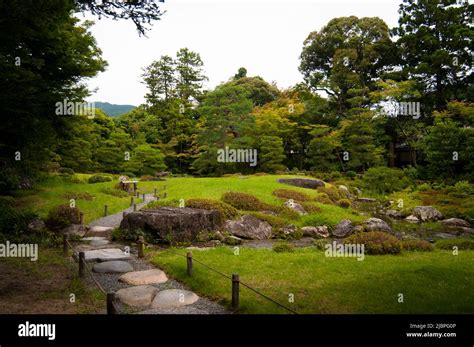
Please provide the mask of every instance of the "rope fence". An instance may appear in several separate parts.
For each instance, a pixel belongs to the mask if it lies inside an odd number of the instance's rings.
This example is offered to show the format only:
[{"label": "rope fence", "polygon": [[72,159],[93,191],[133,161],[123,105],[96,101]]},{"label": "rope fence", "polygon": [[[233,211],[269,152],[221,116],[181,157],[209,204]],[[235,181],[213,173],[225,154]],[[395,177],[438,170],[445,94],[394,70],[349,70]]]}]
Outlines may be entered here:
[{"label": "rope fence", "polygon": [[169,252],[173,254],[187,259],[187,272],[190,277],[193,272],[193,261],[208,269],[232,281],[232,308],[237,309],[239,305],[239,284],[245,287],[258,295],[284,309],[294,314],[298,314],[298,312],[284,305],[260,291],[245,283],[240,280],[239,275],[235,273],[230,276],[226,274],[221,271],[216,269],[193,257],[191,252],[189,252],[185,255],[175,252],[169,249],[166,249],[165,252]]}]

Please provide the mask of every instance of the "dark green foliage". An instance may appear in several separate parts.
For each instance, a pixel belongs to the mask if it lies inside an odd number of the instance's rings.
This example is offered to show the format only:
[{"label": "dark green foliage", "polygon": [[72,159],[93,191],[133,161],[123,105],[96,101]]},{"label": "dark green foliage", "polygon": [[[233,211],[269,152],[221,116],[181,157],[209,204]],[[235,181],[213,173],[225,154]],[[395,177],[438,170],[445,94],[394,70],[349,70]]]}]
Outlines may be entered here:
[{"label": "dark green foliage", "polygon": [[399,254],[401,251],[401,246],[400,242],[396,237],[385,232],[363,232],[361,233],[355,234],[345,239],[344,242],[346,244],[364,244],[366,254]]},{"label": "dark green foliage", "polygon": [[351,207],[351,201],[348,199],[341,199],[337,201],[337,204],[338,206],[343,208],[347,208]]},{"label": "dark green foliage", "polygon": [[15,201],[13,198],[1,197],[0,200],[0,234],[7,235],[10,237],[14,237],[26,234],[28,230],[27,228],[29,223],[38,216],[32,212],[19,210],[15,205]]},{"label": "dark green foliage", "polygon": [[409,186],[410,182],[407,178],[402,170],[385,167],[375,167],[370,169],[364,174],[362,182],[364,187],[365,188],[370,191],[381,194],[385,194],[393,192],[402,190]]},{"label": "dark green foliage", "polygon": [[401,241],[401,246],[403,250],[412,251],[432,251],[434,248],[432,244],[426,241],[422,240],[405,240]]},{"label": "dark green foliage", "polygon": [[92,183],[91,184],[95,183],[108,182],[112,181],[112,179],[110,176],[98,175],[93,175],[88,179],[88,183]]},{"label": "dark green foliage", "polygon": [[80,215],[79,217],[80,212],[78,208],[72,208],[67,205],[60,205],[50,210],[46,219],[45,223],[49,230],[57,232],[66,227],[72,224],[78,224],[80,221]]}]

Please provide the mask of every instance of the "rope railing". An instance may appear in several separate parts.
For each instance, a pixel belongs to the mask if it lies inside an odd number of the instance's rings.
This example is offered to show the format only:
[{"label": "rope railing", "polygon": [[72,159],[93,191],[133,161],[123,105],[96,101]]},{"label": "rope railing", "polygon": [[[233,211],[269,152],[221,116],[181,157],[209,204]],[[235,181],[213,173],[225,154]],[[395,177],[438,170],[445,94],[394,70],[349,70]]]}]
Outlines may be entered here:
[{"label": "rope railing", "polygon": [[[169,249],[163,251],[179,256],[187,258],[188,270],[188,275],[192,275],[192,262],[195,262],[212,271],[228,279],[232,280],[233,284],[233,293],[232,298],[235,302],[235,295],[234,291],[237,290],[237,301],[238,299],[238,285],[236,290],[234,287],[235,281],[248,289],[280,307],[294,314],[298,314],[298,312],[284,305],[260,291],[241,281],[240,280],[238,275],[234,274],[230,276],[226,274],[221,271],[216,269],[193,257],[190,251],[187,256],[173,251]],[[233,302],[232,305],[234,307],[238,306],[238,303]]]}]

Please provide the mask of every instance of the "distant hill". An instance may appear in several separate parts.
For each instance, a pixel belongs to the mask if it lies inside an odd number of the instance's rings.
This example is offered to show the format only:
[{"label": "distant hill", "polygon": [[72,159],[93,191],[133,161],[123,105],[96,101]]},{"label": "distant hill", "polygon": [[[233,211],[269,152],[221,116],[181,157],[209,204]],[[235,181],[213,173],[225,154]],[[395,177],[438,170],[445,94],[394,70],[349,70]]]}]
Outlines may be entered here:
[{"label": "distant hill", "polygon": [[134,109],[137,106],[129,105],[123,105],[113,104],[106,102],[95,102],[95,107],[98,108],[102,109],[105,113],[111,117],[117,117]]}]

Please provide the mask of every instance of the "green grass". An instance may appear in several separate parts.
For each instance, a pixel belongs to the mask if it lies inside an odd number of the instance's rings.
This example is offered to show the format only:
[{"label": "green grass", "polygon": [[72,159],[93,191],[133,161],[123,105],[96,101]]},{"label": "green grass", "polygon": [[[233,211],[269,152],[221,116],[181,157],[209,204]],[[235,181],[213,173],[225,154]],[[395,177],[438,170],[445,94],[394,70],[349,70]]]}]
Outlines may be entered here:
[{"label": "green grass", "polygon": [[[365,261],[358,261],[354,258],[327,258],[322,251],[318,251],[313,248],[296,249],[291,253],[277,253],[271,250],[261,249],[240,248],[240,255],[234,255],[232,248],[220,247],[211,250],[194,252],[195,258],[230,275],[235,272],[239,273],[241,281],[250,285],[289,307],[301,313],[474,313],[474,251],[460,251],[456,257],[450,251],[416,252],[405,252],[401,255],[365,256]],[[201,295],[220,301],[230,307],[231,287],[230,281],[195,263],[193,277],[186,276],[186,259],[166,251],[149,253],[150,259],[157,265]],[[271,303],[245,288],[241,288],[240,313],[285,313],[286,311]],[[398,293],[404,294],[404,303],[398,303]],[[294,303],[290,303],[288,299],[290,294],[294,294]],[[185,255],[185,250],[173,250]]]}]

